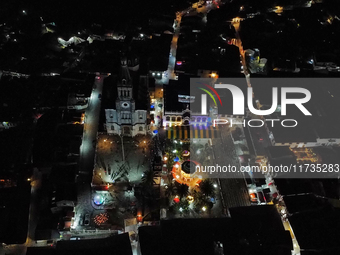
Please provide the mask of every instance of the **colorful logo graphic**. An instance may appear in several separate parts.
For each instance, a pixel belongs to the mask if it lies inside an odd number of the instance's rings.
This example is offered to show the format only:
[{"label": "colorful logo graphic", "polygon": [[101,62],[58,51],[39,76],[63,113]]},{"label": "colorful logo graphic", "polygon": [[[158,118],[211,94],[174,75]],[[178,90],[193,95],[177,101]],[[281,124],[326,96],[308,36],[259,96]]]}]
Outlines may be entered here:
[{"label": "colorful logo graphic", "polygon": [[[211,86],[207,84],[199,82],[196,82],[203,85],[210,89],[217,97],[218,98],[221,105],[222,107],[222,102],[220,97],[216,90]],[[199,89],[204,91],[205,92],[211,97],[217,107],[216,99],[215,101],[215,99],[211,92],[204,88],[199,87]]]}]

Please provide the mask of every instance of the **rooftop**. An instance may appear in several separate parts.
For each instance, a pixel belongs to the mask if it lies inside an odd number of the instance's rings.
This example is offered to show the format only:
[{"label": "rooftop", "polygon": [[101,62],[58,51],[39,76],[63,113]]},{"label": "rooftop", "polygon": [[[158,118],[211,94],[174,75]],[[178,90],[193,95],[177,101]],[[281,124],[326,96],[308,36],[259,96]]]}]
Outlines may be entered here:
[{"label": "rooftop", "polygon": [[178,81],[171,80],[169,81],[169,85],[165,86],[164,87],[164,111],[170,111],[181,112],[191,105],[189,103],[185,103],[179,102],[179,98],[178,97],[179,95],[190,96],[190,80],[191,76],[184,75],[180,75]]},{"label": "rooftop", "polygon": [[[182,219],[167,220],[161,221],[161,225],[152,227],[148,226],[139,228],[141,250],[144,255],[168,254],[205,255],[213,255],[219,249],[221,254],[226,253],[233,255],[244,254],[272,254],[273,250],[281,252],[275,254],[291,254],[292,243],[289,232],[284,230],[279,214],[274,206],[259,206],[255,207],[247,207],[231,208],[231,218]],[[222,249],[217,246],[219,242],[223,244]]]},{"label": "rooftop", "polygon": [[89,239],[66,241],[58,241],[55,248],[28,247],[26,255],[38,255],[42,254],[63,255],[90,255],[94,254],[103,255],[132,255],[132,251],[131,247],[130,240],[128,233],[124,233],[106,238],[98,239]]},{"label": "rooftop", "polygon": [[[318,253],[323,254],[338,254],[340,251],[340,246],[338,241],[340,237],[340,210],[337,208],[332,208],[330,205],[326,206],[318,206],[313,208],[310,205],[306,208],[310,208],[312,210],[307,210],[289,217],[290,224],[294,230],[294,233],[299,243],[301,250],[312,250]],[[302,200],[300,198],[299,201],[294,201],[297,203]],[[316,197],[313,199],[317,199]]]}]

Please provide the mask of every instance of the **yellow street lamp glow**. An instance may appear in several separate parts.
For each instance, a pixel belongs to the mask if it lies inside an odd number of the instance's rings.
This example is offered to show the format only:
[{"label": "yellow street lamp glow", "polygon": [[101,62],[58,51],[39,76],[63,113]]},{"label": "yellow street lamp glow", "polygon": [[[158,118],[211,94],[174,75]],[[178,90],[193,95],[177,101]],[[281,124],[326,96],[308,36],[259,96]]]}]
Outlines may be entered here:
[{"label": "yellow street lamp glow", "polygon": [[191,203],[195,200],[194,199],[193,196],[189,195],[187,198],[188,202]]},{"label": "yellow street lamp glow", "polygon": [[164,161],[168,160],[168,159],[165,155],[163,159]]}]

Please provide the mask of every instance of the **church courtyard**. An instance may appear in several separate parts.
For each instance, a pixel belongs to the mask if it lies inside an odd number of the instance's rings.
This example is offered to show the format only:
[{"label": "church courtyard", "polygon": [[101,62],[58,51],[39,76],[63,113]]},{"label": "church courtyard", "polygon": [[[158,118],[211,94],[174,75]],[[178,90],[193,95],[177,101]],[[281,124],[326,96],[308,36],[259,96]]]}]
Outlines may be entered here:
[{"label": "church courtyard", "polygon": [[[150,169],[151,164],[150,153],[152,154],[153,142],[150,136],[139,135],[134,137],[123,137],[116,135],[98,134],[92,182],[92,189],[91,202],[93,209],[91,225],[105,229],[123,228],[124,224],[124,219],[136,218],[141,212],[142,202],[139,196],[136,197],[136,191],[141,184],[144,172]],[[104,222],[101,221],[106,214],[108,216],[108,220]]]},{"label": "church courtyard", "polygon": [[92,186],[105,186],[109,187],[115,184],[122,183],[128,183],[133,186],[140,184],[144,172],[150,169],[150,148],[152,148],[152,139],[148,136],[135,136],[134,138],[115,135],[99,134],[97,139],[97,143],[95,160],[93,174]]}]

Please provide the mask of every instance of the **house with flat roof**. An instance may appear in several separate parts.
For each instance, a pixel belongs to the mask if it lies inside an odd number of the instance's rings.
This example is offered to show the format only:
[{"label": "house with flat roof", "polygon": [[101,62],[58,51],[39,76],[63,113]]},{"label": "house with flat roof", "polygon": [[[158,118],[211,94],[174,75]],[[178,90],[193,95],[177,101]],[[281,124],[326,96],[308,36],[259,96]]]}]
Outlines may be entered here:
[{"label": "house with flat roof", "polygon": [[289,232],[284,229],[280,216],[274,206],[256,206],[252,207],[239,207],[230,209],[231,217],[227,218],[176,219],[161,221],[160,226],[143,226],[139,228],[139,255],[171,255],[175,254],[182,255],[207,255],[224,254],[237,255],[242,254],[247,255],[268,254],[290,255],[293,248],[291,238]]}]

